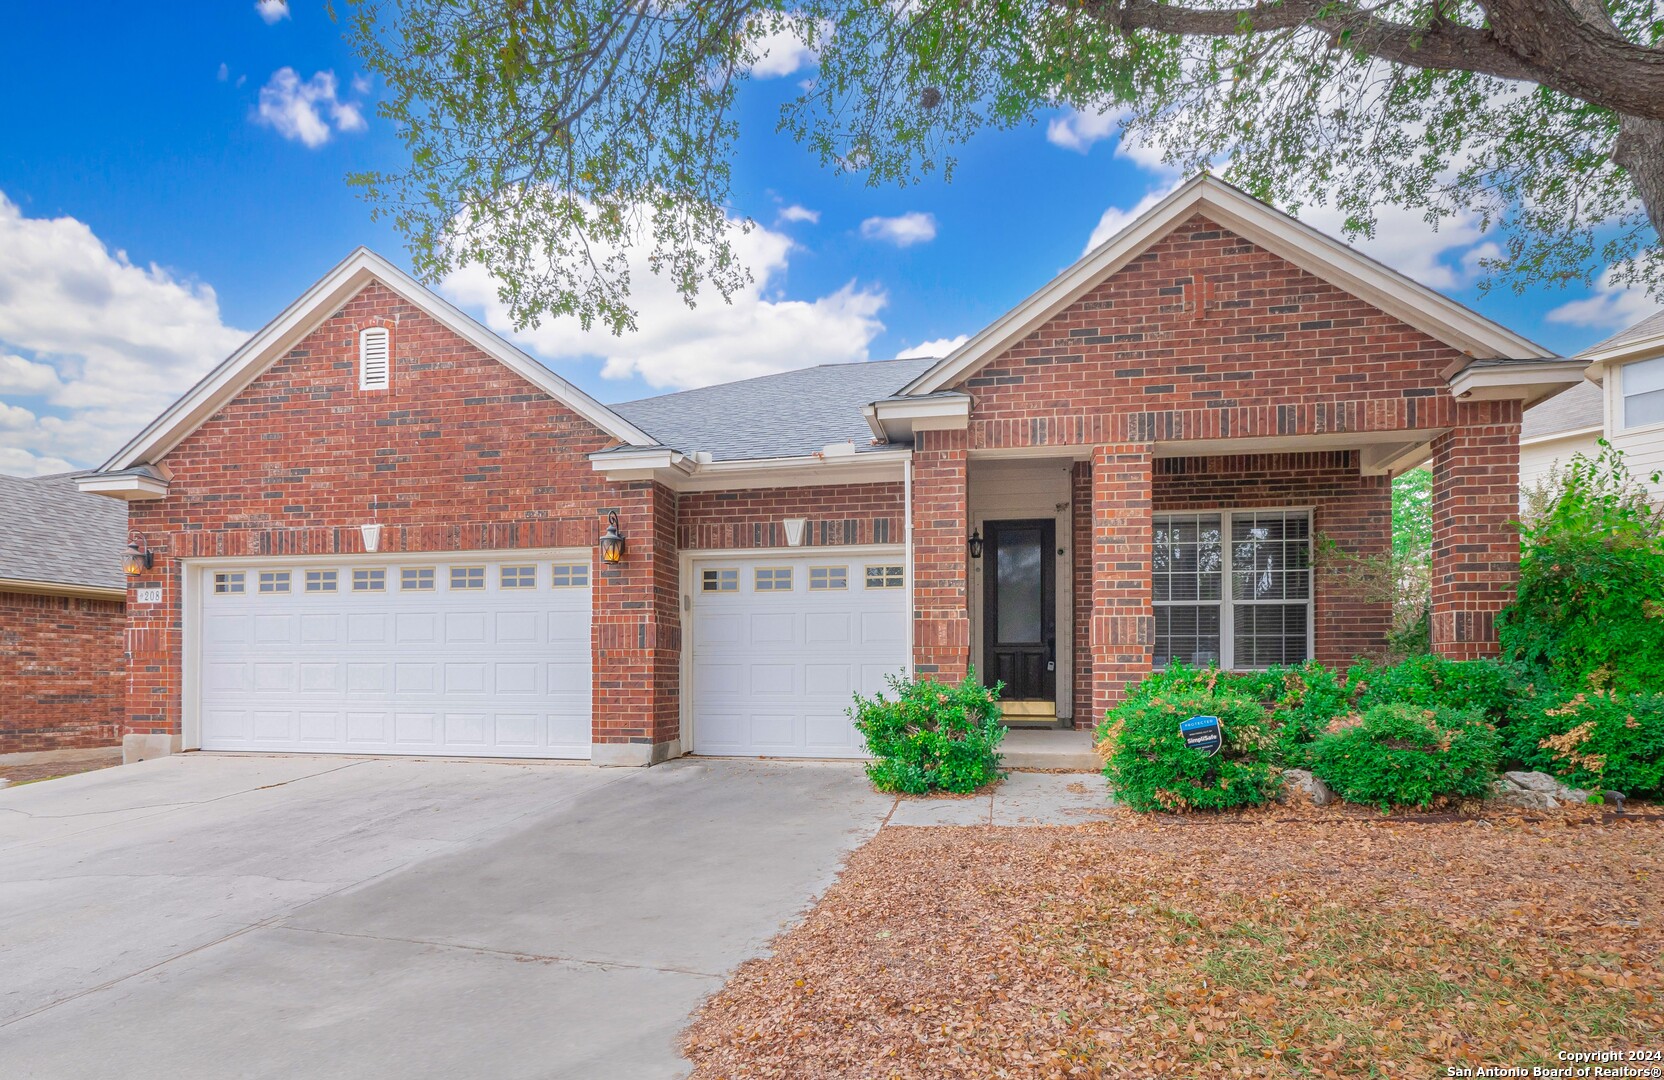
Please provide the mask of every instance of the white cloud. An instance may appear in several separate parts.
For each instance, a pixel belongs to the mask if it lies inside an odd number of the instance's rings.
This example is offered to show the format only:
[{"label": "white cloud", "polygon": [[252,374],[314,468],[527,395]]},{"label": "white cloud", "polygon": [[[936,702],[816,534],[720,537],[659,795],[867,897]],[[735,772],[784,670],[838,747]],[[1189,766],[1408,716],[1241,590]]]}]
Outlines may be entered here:
[{"label": "white cloud", "polygon": [[749,69],[750,73],[759,78],[776,78],[790,75],[818,63],[818,51],[803,42],[801,30],[790,25],[782,25],[752,44],[756,57]]},{"label": "white cloud", "polygon": [[1114,136],[1129,113],[1125,108],[1115,107],[1103,112],[1085,112],[1071,107],[1061,116],[1051,119],[1047,126],[1047,140],[1055,145],[1085,154],[1095,143]]},{"label": "white cloud", "polygon": [[812,224],[818,224],[821,215],[819,211],[812,210],[796,204],[782,207],[778,214],[778,221],[791,223],[800,222],[806,222]]},{"label": "white cloud", "polygon": [[907,347],[898,352],[897,358],[939,358],[947,356],[969,340],[969,335],[962,334],[953,337],[928,340],[913,346]]},{"label": "white cloud", "polygon": [[1555,307],[1545,315],[1548,321],[1606,331],[1618,331],[1636,323],[1659,311],[1659,300],[1649,295],[1644,286],[1625,287],[1616,283],[1612,271],[1608,270],[1603,273],[1590,296]]},{"label": "white cloud", "polygon": [[1147,212],[1175,189],[1178,185],[1174,183],[1165,188],[1149,192],[1132,209],[1123,209],[1113,206],[1105,210],[1090,235],[1083,254],[1091,251],[1120,232],[1133,221]]},{"label": "white cloud", "polygon": [[0,329],[0,471],[35,474],[98,464],[241,342],[246,335],[221,323],[213,289],[178,277],[158,266],[134,266],[123,252],[109,250],[85,224],[72,218],[30,218],[0,193]]},{"label": "white cloud", "polygon": [[860,227],[861,234],[864,238],[893,244],[898,247],[906,247],[933,240],[937,233],[937,224],[933,214],[921,212],[911,212],[893,217],[870,217],[863,221]]},{"label": "white cloud", "polygon": [[227,63],[221,62],[217,71],[217,80],[223,82],[228,81],[229,77],[229,69]]},{"label": "white cloud", "polygon": [[343,102],[338,95],[338,81],[333,71],[319,71],[303,82],[293,68],[284,67],[277,70],[260,90],[255,117],[257,121],[271,127],[286,139],[300,142],[310,148],[320,147],[330,139],[332,130],[350,132],[366,130],[361,102]]},{"label": "white cloud", "polygon": [[254,7],[262,20],[268,25],[274,25],[278,22],[290,17],[290,13],[287,0],[256,0]]},{"label": "white cloud", "polygon": [[[493,279],[477,264],[450,275],[439,285],[442,294],[480,315],[489,327],[550,363],[592,357],[603,359],[602,376],[617,379],[638,376],[651,387],[684,389],[815,365],[868,359],[868,346],[884,328],[877,316],[888,300],[882,289],[849,284],[816,300],[765,299],[778,296],[793,244],[785,234],[758,226],[744,233],[738,221],[731,221],[729,239],[741,263],[750,269],[754,281],[726,302],[714,288],[701,288],[691,309],[669,281],[653,273],[648,264],[650,244],[643,242],[625,251],[632,286],[631,303],[639,312],[636,330],[618,338],[599,325],[584,331],[575,318],[556,318],[524,331],[515,331]],[[599,251],[598,262],[612,253]]]}]

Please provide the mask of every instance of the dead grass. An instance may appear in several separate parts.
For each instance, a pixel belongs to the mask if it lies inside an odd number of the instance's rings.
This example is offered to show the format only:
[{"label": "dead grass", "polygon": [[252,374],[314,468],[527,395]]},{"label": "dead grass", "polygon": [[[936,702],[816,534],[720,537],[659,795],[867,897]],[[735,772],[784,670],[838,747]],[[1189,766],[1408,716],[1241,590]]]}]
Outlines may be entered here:
[{"label": "dead grass", "polygon": [[699,1078],[1325,1076],[1402,1078],[1445,1075],[1446,1065],[1559,1065],[1557,1051],[1664,1047],[1664,828],[1655,816],[1604,823],[1594,816],[1412,824],[1391,820],[1256,821],[1160,823],[1130,817],[1067,829],[890,828],[853,855],[840,881],[771,957],[749,963],[698,1014],[685,1042]]}]

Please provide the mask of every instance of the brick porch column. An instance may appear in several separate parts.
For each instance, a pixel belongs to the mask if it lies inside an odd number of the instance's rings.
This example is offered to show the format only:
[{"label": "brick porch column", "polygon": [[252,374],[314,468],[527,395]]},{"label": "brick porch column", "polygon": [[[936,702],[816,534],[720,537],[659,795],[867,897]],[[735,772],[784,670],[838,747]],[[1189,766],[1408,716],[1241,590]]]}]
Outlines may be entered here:
[{"label": "brick porch column", "polygon": [[1154,627],[1152,600],[1152,446],[1146,443],[1099,446],[1094,449],[1092,463],[1092,613],[1090,628],[1093,688],[1093,723],[1099,721],[1107,709],[1121,700],[1126,687],[1148,674],[1152,667]]},{"label": "brick porch column", "polygon": [[1431,644],[1435,654],[1460,659],[1498,655],[1495,616],[1514,597],[1519,565],[1519,537],[1513,523],[1518,517],[1519,441],[1521,409],[1518,401],[1493,401],[1460,406],[1460,425],[1433,441]]},{"label": "brick porch column", "polygon": [[913,460],[913,574],[914,662],[916,674],[954,684],[963,679],[970,663],[970,631],[967,577],[968,500],[967,487],[967,433],[963,431],[925,431],[918,433]]},{"label": "brick porch column", "polygon": [[601,507],[596,537],[605,527],[606,509],[617,508],[626,546],[623,562],[613,565],[601,563],[596,552],[593,594],[593,670],[592,763],[599,765],[650,765],[686,751],[680,744],[679,675],[681,636],[676,533],[676,495],[659,484],[645,481],[621,485],[613,507]]}]

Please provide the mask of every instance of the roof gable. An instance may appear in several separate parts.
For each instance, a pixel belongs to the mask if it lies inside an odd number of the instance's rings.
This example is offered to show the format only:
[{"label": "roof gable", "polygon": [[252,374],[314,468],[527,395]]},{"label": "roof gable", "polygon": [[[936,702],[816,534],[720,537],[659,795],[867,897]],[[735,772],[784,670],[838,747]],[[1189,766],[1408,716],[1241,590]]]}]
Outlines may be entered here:
[{"label": "roof gable", "polygon": [[105,474],[156,462],[236,396],[368,284],[376,281],[423,311],[465,341],[501,363],[621,443],[640,446],[656,445],[651,436],[511,345],[376,253],[361,246],[180,398],[98,469]]},{"label": "roof gable", "polygon": [[1298,220],[1272,208],[1221,180],[1205,174],[1192,178],[1142,216],[1092,251],[904,388],[902,395],[924,395],[952,387],[1072,304],[1198,212],[1245,239],[1459,351],[1477,358],[1548,358],[1555,354]]}]

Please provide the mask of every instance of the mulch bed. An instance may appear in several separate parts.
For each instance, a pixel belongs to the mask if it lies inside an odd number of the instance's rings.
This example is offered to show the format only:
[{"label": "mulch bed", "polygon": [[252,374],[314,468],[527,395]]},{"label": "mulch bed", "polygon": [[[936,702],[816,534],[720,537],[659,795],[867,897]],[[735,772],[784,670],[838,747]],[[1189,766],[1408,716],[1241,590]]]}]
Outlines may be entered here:
[{"label": "mulch bed", "polygon": [[6,767],[0,765],[0,778],[11,781],[12,786],[103,769],[122,764],[119,750],[108,758],[93,758]]},{"label": "mulch bed", "polygon": [[745,964],[695,1018],[684,1043],[699,1080],[734,1077],[847,1078],[1242,1076],[1443,1077],[1447,1066],[1564,1066],[1557,1052],[1664,1047],[1664,818],[1649,810],[1617,818],[1594,806],[1551,815],[1411,821],[1283,806],[1222,819],[1151,820],[1120,811],[1108,822],[1057,828],[887,828],[852,856],[839,881],[798,927],[776,940],[774,955]]}]

